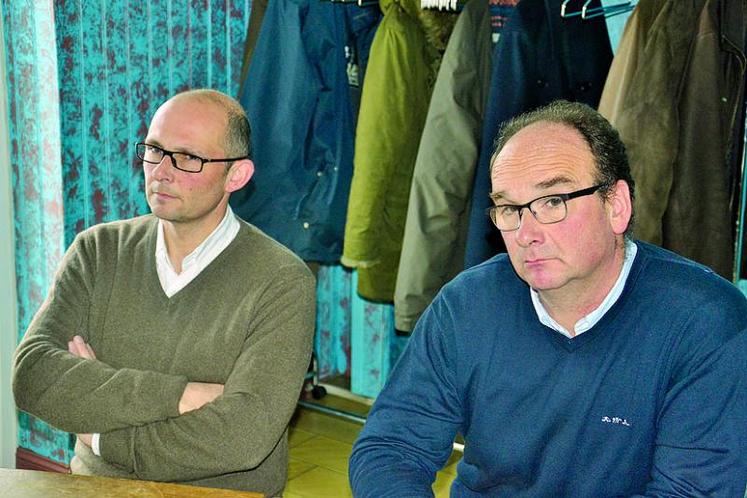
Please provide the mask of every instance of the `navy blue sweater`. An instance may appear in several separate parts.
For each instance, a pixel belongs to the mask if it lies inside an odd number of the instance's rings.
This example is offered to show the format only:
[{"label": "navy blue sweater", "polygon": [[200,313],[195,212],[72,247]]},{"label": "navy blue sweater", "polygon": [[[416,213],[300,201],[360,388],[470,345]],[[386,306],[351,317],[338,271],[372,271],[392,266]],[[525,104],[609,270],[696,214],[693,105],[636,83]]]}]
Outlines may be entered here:
[{"label": "navy blue sweater", "polygon": [[407,348],[371,411],[350,459],[350,477],[355,497],[430,496],[432,481],[449,456],[455,433],[464,435],[465,449],[450,496],[549,497],[598,498],[619,496],[696,497],[742,497],[745,489],[745,392],[743,371],[747,370],[747,333],[738,334],[747,324],[747,302],[734,286],[705,268],[652,245],[638,242],[639,250],[620,298],[593,328],[571,340],[538,322],[527,285],[516,276],[506,255],[500,255],[459,275],[443,289],[418,323]]}]

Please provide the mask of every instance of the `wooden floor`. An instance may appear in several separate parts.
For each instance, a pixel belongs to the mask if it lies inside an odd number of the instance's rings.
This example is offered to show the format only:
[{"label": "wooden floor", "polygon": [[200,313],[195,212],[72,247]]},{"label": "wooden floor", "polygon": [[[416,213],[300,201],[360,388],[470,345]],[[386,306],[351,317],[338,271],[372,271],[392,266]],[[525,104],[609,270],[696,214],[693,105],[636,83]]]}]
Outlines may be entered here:
[{"label": "wooden floor", "polygon": [[[284,498],[343,498],[352,496],[348,482],[348,461],[352,446],[362,426],[357,423],[299,407],[291,424],[289,444],[290,450],[289,479],[285,489]],[[433,487],[436,498],[448,498],[449,488],[456,472],[455,467],[460,455],[455,453],[445,468],[439,473]],[[324,405],[331,406],[350,412],[361,412],[365,414],[367,407],[329,394],[321,401]]]}]

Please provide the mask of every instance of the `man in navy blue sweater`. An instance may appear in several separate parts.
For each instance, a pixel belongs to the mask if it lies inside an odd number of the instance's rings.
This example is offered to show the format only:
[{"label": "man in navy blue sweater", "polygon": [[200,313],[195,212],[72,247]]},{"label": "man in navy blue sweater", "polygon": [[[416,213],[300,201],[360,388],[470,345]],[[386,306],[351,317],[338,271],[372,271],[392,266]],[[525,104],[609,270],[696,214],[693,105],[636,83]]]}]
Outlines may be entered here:
[{"label": "man in navy blue sweater", "polygon": [[747,332],[747,302],[734,286],[702,266],[660,248],[630,238],[634,184],[620,137],[605,119],[586,105],[559,102],[512,120],[502,128],[491,163],[492,199],[491,218],[503,237],[508,251],[468,270],[446,285],[419,321],[404,353],[373,407],[350,459],[350,479],[355,497],[430,497],[435,474],[447,461],[457,432],[464,437],[464,450],[451,491],[451,497],[719,497],[740,498],[745,494],[747,411]]}]

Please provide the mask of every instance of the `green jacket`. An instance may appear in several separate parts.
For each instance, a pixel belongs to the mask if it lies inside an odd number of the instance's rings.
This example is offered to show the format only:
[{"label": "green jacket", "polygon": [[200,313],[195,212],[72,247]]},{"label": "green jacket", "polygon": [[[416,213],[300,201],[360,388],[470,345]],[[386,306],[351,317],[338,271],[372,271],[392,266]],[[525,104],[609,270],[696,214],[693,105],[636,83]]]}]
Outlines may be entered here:
[{"label": "green jacket", "polygon": [[392,301],[404,229],[412,173],[426,115],[442,52],[455,21],[455,14],[420,9],[419,0],[381,0],[380,5],[384,15],[373,41],[365,80],[362,91],[360,111],[357,125],[353,176],[346,223],[342,263],[359,269],[358,292],[365,298],[378,301]]},{"label": "green jacket", "polygon": [[[79,441],[70,468],[76,473],[183,483],[196,485],[259,491],[273,496],[282,492],[287,474],[287,425],[294,410],[309,360],[314,326],[314,281],[306,266],[289,251],[245,222],[234,240],[192,282],[170,298],[164,294],[157,275],[155,256],[157,221],[152,215],[130,220],[99,225],[78,235],[66,255],[47,299],[33,320],[15,356],[13,388],[18,407],[65,431],[76,433],[100,433],[100,457]],[[224,383],[224,393],[202,408],[179,415],[178,403],[188,381]],[[67,343],[77,333],[93,347],[97,360],[82,359],[67,353]]]},{"label": "green jacket", "polygon": [[485,100],[489,91],[492,56],[491,29],[488,0],[472,0],[464,9],[457,22],[444,55],[435,85],[414,169],[403,242],[394,298],[395,327],[399,330],[411,331],[419,317],[443,285],[463,269],[473,179],[479,151]]}]

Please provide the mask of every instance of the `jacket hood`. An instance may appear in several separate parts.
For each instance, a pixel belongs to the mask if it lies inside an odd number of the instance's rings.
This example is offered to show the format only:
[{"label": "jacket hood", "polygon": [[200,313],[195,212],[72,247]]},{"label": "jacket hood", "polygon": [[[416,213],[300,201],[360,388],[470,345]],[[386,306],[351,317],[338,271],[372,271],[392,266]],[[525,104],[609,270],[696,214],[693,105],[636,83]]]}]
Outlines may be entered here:
[{"label": "jacket hood", "polygon": [[458,16],[458,12],[440,11],[433,9],[422,9],[420,6],[420,0],[380,0],[380,8],[384,15],[391,9],[399,7],[414,19],[416,19],[423,30],[429,43],[440,52],[444,51]]}]

